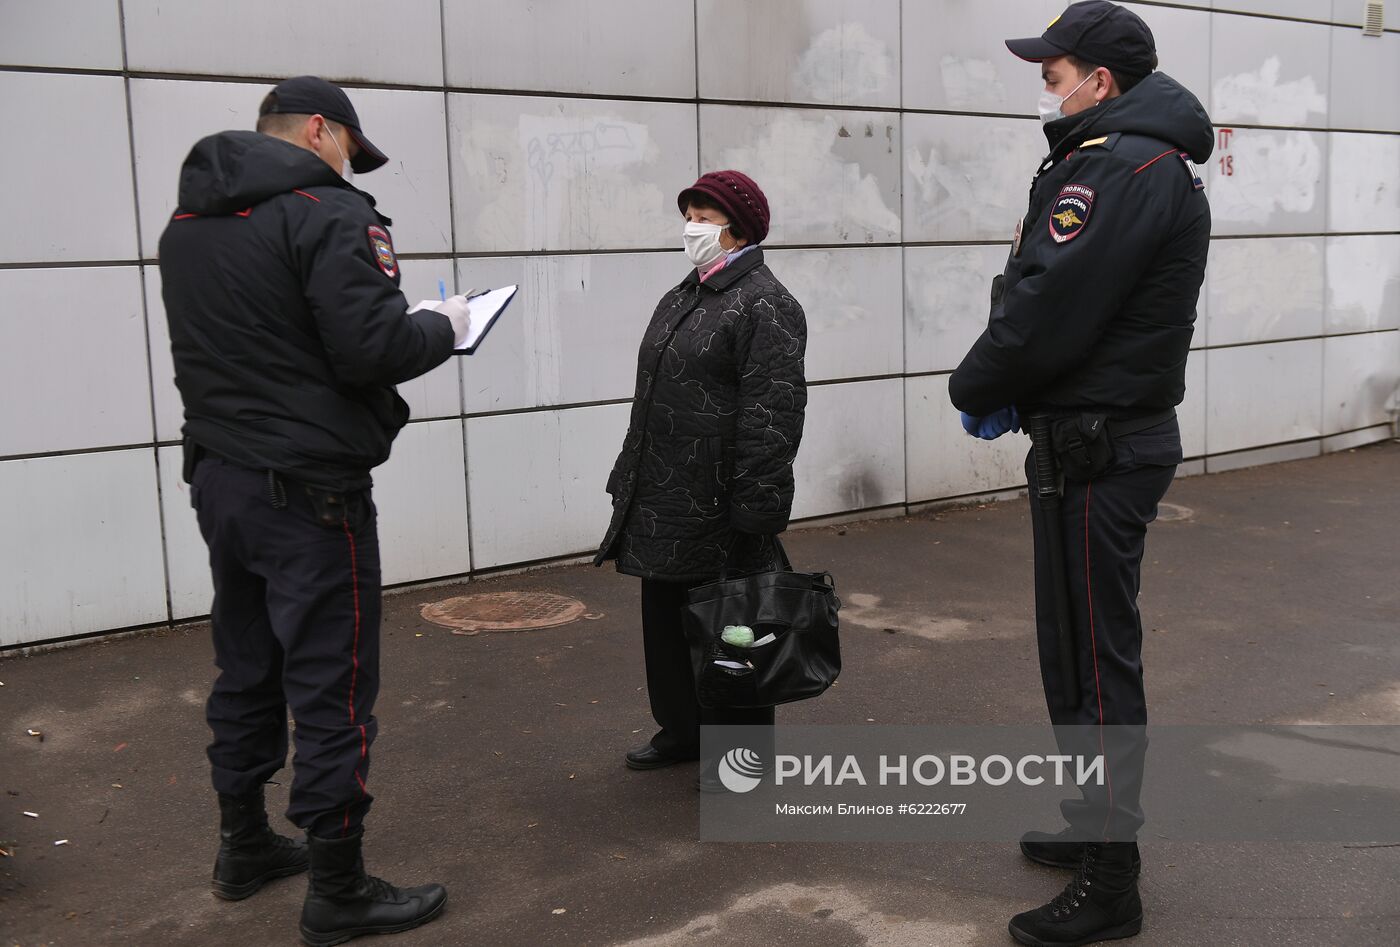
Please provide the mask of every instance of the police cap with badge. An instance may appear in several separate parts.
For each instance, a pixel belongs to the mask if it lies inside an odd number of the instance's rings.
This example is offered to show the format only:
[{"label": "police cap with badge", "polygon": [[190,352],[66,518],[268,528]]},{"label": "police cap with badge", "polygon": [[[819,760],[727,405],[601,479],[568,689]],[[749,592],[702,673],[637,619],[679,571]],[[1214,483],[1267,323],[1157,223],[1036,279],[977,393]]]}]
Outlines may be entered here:
[{"label": "police cap with badge", "polygon": [[260,110],[260,115],[275,114],[319,115],[346,128],[360,150],[351,161],[352,170],[357,174],[368,173],[384,165],[388,160],[387,156],[374,145],[362,131],[357,113],[345,92],[335,85],[317,76],[304,75],[285,80],[274,87]]},{"label": "police cap with badge", "polygon": [[1070,6],[1050,24],[1040,37],[1005,40],[1006,46],[1013,54],[1026,61],[1039,62],[1072,54],[1084,64],[1108,68],[1112,73],[1140,77],[1146,76],[1157,67],[1157,56],[1153,34],[1145,22],[1132,11],[1106,0],[1085,0]]}]

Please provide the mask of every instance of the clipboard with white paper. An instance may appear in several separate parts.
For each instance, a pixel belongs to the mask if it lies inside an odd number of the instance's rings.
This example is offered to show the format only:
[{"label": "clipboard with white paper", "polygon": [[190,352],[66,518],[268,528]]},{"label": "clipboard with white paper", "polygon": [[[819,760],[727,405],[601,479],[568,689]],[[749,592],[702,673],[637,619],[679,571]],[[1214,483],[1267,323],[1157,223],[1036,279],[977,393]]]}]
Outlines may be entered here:
[{"label": "clipboard with white paper", "polygon": [[[462,343],[455,346],[454,355],[472,355],[501,314],[507,307],[518,290],[518,285],[511,285],[471,296],[468,300],[468,306],[470,317],[468,332]],[[428,308],[436,311],[442,302],[438,300],[424,300],[413,307],[413,310]]]}]

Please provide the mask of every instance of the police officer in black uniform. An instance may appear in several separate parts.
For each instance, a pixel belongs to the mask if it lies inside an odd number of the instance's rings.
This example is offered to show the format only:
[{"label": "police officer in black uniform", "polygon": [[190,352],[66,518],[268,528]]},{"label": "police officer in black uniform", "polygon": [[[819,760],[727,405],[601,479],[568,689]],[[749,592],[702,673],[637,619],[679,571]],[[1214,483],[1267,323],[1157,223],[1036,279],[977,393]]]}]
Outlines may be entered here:
[{"label": "police officer in black uniform", "polygon": [[[969,431],[990,439],[1036,417],[1048,430],[1059,477],[1042,503],[1038,470],[1028,458],[1034,525],[1037,628],[1044,690],[1061,745],[1104,753],[1107,785],[1085,785],[1082,797],[1061,804],[1068,827],[1059,833],[1027,833],[1021,850],[1034,861],[1077,869],[1061,896],[1010,921],[1010,933],[1023,944],[1083,944],[1135,935],[1141,927],[1136,834],[1144,819],[1139,803],[1144,760],[1146,715],[1137,596],[1146,531],[1183,455],[1174,407],[1183,400],[1185,369],[1209,242],[1210,210],[1194,163],[1209,158],[1214,136],[1206,111],[1190,92],[1159,71],[1152,33],[1135,13],[1103,0],[1073,3],[1040,37],[1006,42],[1014,55],[1041,64],[1045,87],[1040,109],[1050,150],[1031,184],[1028,211],[1017,228],[1004,274],[994,280],[989,324],[950,379],[950,396]],[[1057,605],[1068,605],[1067,676],[1060,665]],[[1055,583],[1057,559],[1065,582]]]},{"label": "police officer in black uniform", "polygon": [[[221,812],[221,842],[214,869],[214,893],[232,901],[249,896],[271,878],[311,870],[300,931],[307,944],[337,944],[361,934],[407,930],[438,916],[447,896],[441,884],[400,889],[365,874],[361,857],[362,822],[373,798],[365,789],[376,725],[373,708],[379,682],[380,563],[370,470],[384,461],[410,410],[392,387],[444,363],[468,327],[466,301],[457,295],[433,310],[408,311],[388,226],[369,195],[351,186],[352,173],[373,171],[388,160],[365,135],[346,93],[320,78],[304,76],[283,81],[263,100],[256,132],[228,131],[198,141],[181,167],[178,208],[160,240],[160,262],[176,379],[185,408],[186,479],[210,555],[214,589],[211,630],[219,673],[206,707],[213,738],[208,753]],[[286,762],[288,704],[295,718],[295,764],[287,817],[308,833],[305,846],[269,829],[262,786]]]}]

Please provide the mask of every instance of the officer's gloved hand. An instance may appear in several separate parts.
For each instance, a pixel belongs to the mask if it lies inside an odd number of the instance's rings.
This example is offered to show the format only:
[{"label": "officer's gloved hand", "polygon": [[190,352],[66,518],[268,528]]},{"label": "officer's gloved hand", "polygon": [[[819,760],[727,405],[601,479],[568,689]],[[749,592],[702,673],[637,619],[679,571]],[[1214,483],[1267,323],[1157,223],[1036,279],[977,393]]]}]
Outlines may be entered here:
[{"label": "officer's gloved hand", "polygon": [[454,345],[461,345],[466,338],[470,324],[470,315],[468,301],[466,295],[455,295],[448,298],[437,306],[437,311],[448,317],[451,322],[454,335]]},{"label": "officer's gloved hand", "polygon": [[980,419],[963,414],[963,427],[971,434],[985,440],[993,440],[1008,432],[1020,432],[1019,416],[1014,406],[1000,409],[1000,410]]}]

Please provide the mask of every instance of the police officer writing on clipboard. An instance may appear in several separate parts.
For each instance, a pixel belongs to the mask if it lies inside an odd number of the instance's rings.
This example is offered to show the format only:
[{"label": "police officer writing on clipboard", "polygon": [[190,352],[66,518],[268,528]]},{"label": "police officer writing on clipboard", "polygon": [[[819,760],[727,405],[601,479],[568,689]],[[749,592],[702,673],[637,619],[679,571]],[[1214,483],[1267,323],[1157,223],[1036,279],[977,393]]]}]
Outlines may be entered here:
[{"label": "police officer writing on clipboard", "polygon": [[1077,871],[1063,893],[1044,906],[1011,919],[1009,932],[1024,944],[1083,944],[1135,935],[1142,926],[1136,835],[1144,819],[1139,802],[1144,763],[1146,713],[1137,594],[1146,532],[1183,456],[1174,408],[1183,400],[1185,368],[1209,241],[1210,213],[1194,164],[1209,158],[1214,138],[1208,115],[1191,92],[1158,71],[1152,32],[1136,14],[1103,0],[1073,3],[1040,37],[1006,42],[1013,54],[1041,65],[1045,87],[1040,108],[1050,151],[1032,182],[1027,214],[1018,226],[1004,273],[994,281],[990,322],[950,379],[950,395],[969,433],[991,439],[1027,423],[1039,437],[1027,465],[1033,507],[1037,629],[1044,690],[1062,752],[1104,753],[1107,785],[1084,785],[1081,798],[1061,803],[1068,826],[1059,833],[1030,832],[1021,848],[1031,860]]},{"label": "police officer writing on clipboard", "polygon": [[[221,814],[220,843],[213,875],[214,894],[233,901],[249,896],[270,879],[311,869],[300,929],[307,944],[335,944],[362,934],[408,930],[439,915],[447,895],[441,884],[399,889],[365,873],[361,857],[362,822],[373,798],[365,789],[377,723],[372,713],[379,683],[380,560],[370,470],[385,461],[410,409],[392,388],[445,362],[470,325],[467,302],[461,295],[413,313],[399,288],[399,270],[385,218],[350,178],[382,166],[388,159],[369,141],[345,92],[322,79],[306,75],[281,82],[262,102],[256,131],[227,131],[198,141],[181,167],[178,208],[160,240],[160,264],[176,378],[185,411],[186,477],[210,558],[213,581],[212,635],[219,674],[206,708],[213,739],[208,751]],[[307,833],[306,846],[269,829],[262,786],[286,761],[288,704],[295,718],[295,760],[288,818]]]}]

